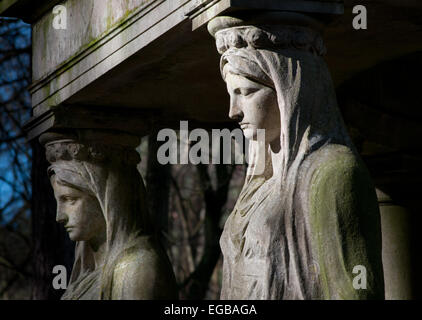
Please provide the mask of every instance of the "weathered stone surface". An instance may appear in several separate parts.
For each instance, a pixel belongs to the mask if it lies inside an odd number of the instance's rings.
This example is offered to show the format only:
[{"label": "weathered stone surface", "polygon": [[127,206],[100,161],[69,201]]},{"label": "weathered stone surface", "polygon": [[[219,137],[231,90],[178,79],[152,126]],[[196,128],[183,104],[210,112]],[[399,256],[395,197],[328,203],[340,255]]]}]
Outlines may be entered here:
[{"label": "weathered stone surface", "polygon": [[165,252],[150,233],[143,182],[137,170],[136,166],[140,159],[134,148],[139,144],[139,138],[130,135],[88,130],[77,130],[66,134],[46,133],[39,138],[45,146],[47,159],[51,164],[48,171],[54,190],[57,203],[57,221],[65,225],[71,240],[76,241],[75,260],[69,286],[62,299],[177,299],[177,291],[173,271]]},{"label": "weathered stone surface", "polygon": [[53,20],[55,16],[52,11],[47,13],[34,25],[33,32],[33,41],[36,45],[33,51],[33,80],[36,81],[41,79],[52,72],[63,63],[79,52],[82,51],[101,39],[105,35],[110,32],[119,27],[119,23],[125,22],[124,20],[136,13],[137,10],[145,10],[154,0],[137,0],[133,1],[117,0],[109,0],[103,1],[87,0],[83,1],[75,0],[69,0],[62,4],[67,10],[67,30],[56,30],[53,26]]},{"label": "weathered stone surface", "polygon": [[190,1],[186,0],[168,1],[160,0],[150,1],[142,0],[129,2],[125,1],[83,1],[69,0],[62,4],[67,7],[68,21],[68,30],[55,30],[52,25],[53,17],[52,12],[47,14],[33,26],[34,44],[33,67],[33,84],[31,90],[34,113],[37,117],[52,107],[59,105],[103,75],[176,26],[187,19],[184,14]]},{"label": "weathered stone surface", "polygon": [[[307,18],[303,19],[297,15],[301,27],[251,26],[229,25],[234,19],[220,17],[210,23],[209,28],[215,35],[221,58],[221,71],[231,98],[229,117],[239,122],[247,138],[255,140],[258,128],[266,131],[265,144],[254,144],[250,149],[250,159],[260,155],[258,148],[264,148],[265,159],[257,159],[254,163],[265,163],[264,174],[256,174],[250,170],[234,210],[227,221],[220,242],[224,257],[222,299],[384,299],[384,287],[381,257],[381,229],[379,212],[374,186],[348,135],[337,106],[334,90],[327,66],[321,56],[324,52],[319,33],[305,26]],[[367,274],[366,290],[353,286],[354,266],[364,266]]]}]

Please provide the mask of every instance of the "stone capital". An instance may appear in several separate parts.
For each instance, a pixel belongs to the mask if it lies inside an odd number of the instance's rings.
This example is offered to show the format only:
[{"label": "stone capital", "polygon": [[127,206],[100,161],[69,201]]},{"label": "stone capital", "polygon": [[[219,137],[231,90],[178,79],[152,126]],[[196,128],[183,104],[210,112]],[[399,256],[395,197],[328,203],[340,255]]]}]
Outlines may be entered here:
[{"label": "stone capital", "polygon": [[212,36],[216,39],[217,50],[221,54],[230,49],[238,49],[242,48],[257,49],[296,49],[305,50],[321,56],[325,54],[326,50],[322,38],[323,24],[311,17],[303,14],[283,12],[267,12],[253,16],[246,14],[234,16],[225,16],[217,17],[210,21],[208,25],[208,30]]},{"label": "stone capital", "polygon": [[101,164],[109,164],[135,166],[140,162],[140,157],[135,148],[139,145],[140,141],[139,137],[119,132],[95,130],[82,129],[78,130],[71,130],[59,132],[48,132],[41,135],[39,139],[40,143],[45,147],[47,160],[51,163],[61,160],[73,160],[84,161]]}]

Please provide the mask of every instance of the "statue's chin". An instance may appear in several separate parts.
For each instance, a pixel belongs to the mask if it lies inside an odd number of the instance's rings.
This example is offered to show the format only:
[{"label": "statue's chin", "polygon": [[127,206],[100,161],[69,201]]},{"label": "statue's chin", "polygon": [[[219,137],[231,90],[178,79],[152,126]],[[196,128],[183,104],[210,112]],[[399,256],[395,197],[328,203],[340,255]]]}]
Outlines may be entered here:
[{"label": "statue's chin", "polygon": [[252,128],[246,127],[248,128],[244,128],[243,131],[245,138],[249,140],[256,140],[256,133],[255,133],[253,128]]},{"label": "statue's chin", "polygon": [[74,229],[69,229],[71,230],[67,230],[70,240],[75,241],[81,241],[81,240],[77,233]]}]

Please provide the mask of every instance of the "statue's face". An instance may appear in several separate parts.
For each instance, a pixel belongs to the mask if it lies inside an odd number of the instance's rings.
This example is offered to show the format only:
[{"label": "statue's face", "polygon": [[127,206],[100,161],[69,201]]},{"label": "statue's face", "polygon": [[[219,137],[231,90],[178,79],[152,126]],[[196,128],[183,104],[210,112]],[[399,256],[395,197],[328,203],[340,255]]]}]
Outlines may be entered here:
[{"label": "statue's face", "polygon": [[271,88],[250,80],[245,77],[229,73],[226,77],[227,88],[231,99],[229,117],[238,121],[243,131],[246,138],[250,140],[257,140],[257,129],[265,129],[265,138],[268,143],[280,137],[280,114],[276,92]]},{"label": "statue's face", "polygon": [[104,234],[106,229],[105,220],[98,202],[94,197],[78,189],[63,185],[53,176],[51,179],[55,197],[57,202],[57,210],[56,221],[63,224],[69,234],[70,239],[74,241],[89,241]]}]

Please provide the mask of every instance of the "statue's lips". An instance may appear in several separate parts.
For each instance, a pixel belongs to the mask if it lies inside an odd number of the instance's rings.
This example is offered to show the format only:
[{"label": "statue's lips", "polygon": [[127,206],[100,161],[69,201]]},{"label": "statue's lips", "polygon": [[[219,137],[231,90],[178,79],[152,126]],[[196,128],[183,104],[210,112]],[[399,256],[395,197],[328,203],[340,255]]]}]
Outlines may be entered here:
[{"label": "statue's lips", "polygon": [[249,123],[240,123],[240,126],[242,129],[245,128],[249,126]]}]

